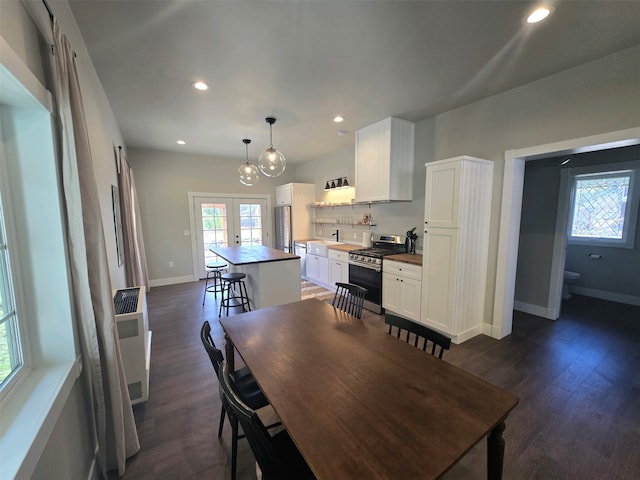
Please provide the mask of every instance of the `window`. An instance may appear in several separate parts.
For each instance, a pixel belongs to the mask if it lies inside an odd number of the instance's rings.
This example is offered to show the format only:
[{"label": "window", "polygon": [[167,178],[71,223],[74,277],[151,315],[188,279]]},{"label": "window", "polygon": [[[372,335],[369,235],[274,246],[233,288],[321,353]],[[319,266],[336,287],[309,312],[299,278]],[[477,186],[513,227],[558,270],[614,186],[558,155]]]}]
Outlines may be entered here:
[{"label": "window", "polygon": [[1,200],[0,203],[0,385],[2,385],[22,366],[23,362],[22,351],[17,318],[13,288],[10,271],[8,248],[6,241],[6,233]]},{"label": "window", "polygon": [[569,236],[569,242],[575,244],[608,246],[629,248],[633,248],[638,208],[638,195],[634,190],[635,170],[620,170],[603,172],[576,174],[573,178],[571,222]]}]

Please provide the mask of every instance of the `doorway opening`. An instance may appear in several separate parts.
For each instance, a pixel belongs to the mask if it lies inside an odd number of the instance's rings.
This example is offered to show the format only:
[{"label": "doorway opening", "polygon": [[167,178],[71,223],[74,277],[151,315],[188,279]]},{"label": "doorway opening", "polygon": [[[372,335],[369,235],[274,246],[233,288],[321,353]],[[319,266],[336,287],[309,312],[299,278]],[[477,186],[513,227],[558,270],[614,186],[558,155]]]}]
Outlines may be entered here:
[{"label": "doorway opening", "polygon": [[[632,145],[640,145],[640,127],[630,129],[574,139],[504,152],[505,160],[499,233],[498,256],[493,321],[490,334],[495,338],[503,338],[511,333],[512,325],[521,213],[525,166],[525,162],[539,160],[551,157],[603,150]],[[559,309],[562,288],[564,261],[564,240],[555,234],[553,252],[552,266],[549,282],[549,296],[552,300],[550,307]],[[557,297],[557,302],[553,303],[555,297]]]}]

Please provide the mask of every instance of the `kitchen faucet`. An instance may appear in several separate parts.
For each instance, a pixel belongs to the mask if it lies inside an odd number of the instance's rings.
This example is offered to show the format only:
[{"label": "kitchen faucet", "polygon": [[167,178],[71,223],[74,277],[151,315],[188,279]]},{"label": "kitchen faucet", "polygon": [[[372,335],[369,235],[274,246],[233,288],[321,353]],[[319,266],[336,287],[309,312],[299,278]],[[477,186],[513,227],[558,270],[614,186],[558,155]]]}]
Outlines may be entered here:
[{"label": "kitchen faucet", "polygon": [[335,229],[337,230],[330,236],[335,236],[336,238],[336,242],[339,242],[339,229]]}]

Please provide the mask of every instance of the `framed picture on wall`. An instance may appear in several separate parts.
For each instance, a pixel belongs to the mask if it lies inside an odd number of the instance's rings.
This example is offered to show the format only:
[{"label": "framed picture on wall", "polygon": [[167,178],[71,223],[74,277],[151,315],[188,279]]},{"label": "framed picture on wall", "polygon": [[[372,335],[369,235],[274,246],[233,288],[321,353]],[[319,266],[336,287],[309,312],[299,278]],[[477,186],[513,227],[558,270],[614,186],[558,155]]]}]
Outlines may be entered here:
[{"label": "framed picture on wall", "polygon": [[119,191],[117,186],[112,185],[112,198],[113,214],[115,233],[116,245],[118,262],[118,266],[122,266],[124,263],[124,255],[123,238],[121,214],[120,206]]}]

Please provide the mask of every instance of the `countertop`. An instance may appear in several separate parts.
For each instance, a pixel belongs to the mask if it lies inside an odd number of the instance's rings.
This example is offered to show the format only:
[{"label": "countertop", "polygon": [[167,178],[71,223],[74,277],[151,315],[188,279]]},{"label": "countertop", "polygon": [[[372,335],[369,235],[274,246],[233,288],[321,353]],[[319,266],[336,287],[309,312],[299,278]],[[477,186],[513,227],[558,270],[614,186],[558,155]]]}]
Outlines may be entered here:
[{"label": "countertop", "polygon": [[346,244],[338,244],[334,245],[330,245],[326,248],[333,250],[337,250],[345,252],[349,252],[355,250],[361,249],[364,248],[360,245]]},{"label": "countertop", "polygon": [[210,250],[228,262],[233,265],[242,265],[290,260],[301,258],[298,256],[268,247],[259,245],[252,246],[241,246],[221,247],[211,248]]},{"label": "countertop", "polygon": [[399,254],[388,255],[383,258],[386,260],[391,260],[415,265],[422,266],[423,256],[419,254],[414,254],[403,253]]}]

